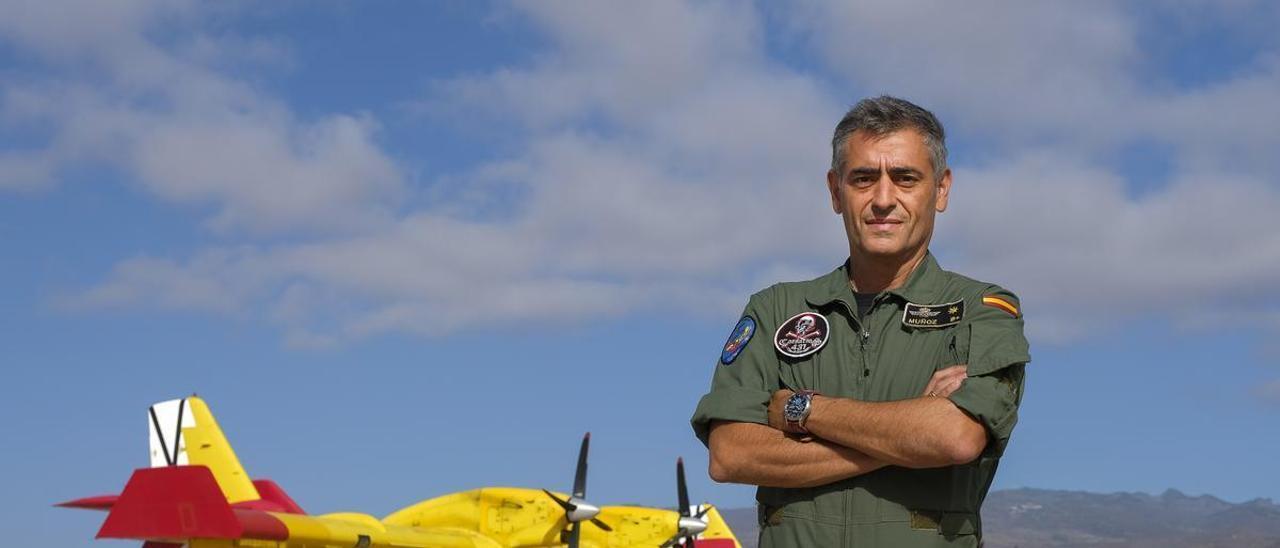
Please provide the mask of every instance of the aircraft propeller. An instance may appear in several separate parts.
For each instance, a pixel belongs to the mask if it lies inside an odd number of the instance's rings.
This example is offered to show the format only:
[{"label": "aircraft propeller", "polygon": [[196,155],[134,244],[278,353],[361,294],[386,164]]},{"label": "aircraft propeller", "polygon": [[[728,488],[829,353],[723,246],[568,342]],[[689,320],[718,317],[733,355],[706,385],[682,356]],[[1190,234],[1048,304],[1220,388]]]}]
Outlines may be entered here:
[{"label": "aircraft propeller", "polygon": [[589,432],[584,435],[578,457],[572,494],[567,500],[561,499],[546,489],[542,490],[560,506],[564,509],[568,528],[566,540],[569,548],[579,548],[581,535],[580,522],[589,521],[606,532],[611,532],[612,528],[602,521],[596,518],[600,511],[599,507],[585,501],[586,491],[587,457],[590,437]]},{"label": "aircraft propeller", "polygon": [[662,544],[660,548],[671,548],[680,544],[680,539],[684,539],[683,548],[693,548],[693,537],[706,530],[708,524],[703,518],[710,509],[710,506],[701,507],[696,514],[691,513],[682,458],[678,458],[676,467],[677,473],[677,489],[679,518],[677,524],[677,533],[671,538]]}]

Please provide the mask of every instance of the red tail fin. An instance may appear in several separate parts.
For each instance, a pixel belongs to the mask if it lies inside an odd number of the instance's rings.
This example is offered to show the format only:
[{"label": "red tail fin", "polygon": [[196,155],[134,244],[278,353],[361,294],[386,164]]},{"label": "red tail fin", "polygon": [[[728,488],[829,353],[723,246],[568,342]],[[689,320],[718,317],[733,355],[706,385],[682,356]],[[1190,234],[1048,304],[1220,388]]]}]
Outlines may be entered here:
[{"label": "red tail fin", "polygon": [[194,538],[227,539],[239,538],[243,533],[243,527],[230,506],[209,469],[203,466],[174,466],[135,470],[98,534],[97,538],[158,539],[181,539]]}]

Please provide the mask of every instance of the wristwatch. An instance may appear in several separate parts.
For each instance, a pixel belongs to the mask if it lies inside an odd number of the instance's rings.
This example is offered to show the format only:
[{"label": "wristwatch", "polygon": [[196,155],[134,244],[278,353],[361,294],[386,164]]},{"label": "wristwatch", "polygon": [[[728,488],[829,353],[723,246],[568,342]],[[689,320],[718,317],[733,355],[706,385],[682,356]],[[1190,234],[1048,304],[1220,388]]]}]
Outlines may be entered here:
[{"label": "wristwatch", "polygon": [[792,395],[787,401],[783,410],[783,416],[788,427],[803,433],[808,433],[805,424],[811,410],[812,398],[819,393],[812,390],[802,390]]}]

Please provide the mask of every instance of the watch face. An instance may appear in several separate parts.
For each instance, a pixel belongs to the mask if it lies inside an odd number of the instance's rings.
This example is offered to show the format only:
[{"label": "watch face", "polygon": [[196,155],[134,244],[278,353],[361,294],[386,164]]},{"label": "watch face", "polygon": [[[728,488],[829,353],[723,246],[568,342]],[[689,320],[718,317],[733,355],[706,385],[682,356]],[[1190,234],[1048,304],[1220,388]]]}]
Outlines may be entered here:
[{"label": "watch face", "polygon": [[783,410],[785,419],[790,421],[797,422],[803,418],[808,407],[811,396],[807,394],[795,394],[787,400]]}]

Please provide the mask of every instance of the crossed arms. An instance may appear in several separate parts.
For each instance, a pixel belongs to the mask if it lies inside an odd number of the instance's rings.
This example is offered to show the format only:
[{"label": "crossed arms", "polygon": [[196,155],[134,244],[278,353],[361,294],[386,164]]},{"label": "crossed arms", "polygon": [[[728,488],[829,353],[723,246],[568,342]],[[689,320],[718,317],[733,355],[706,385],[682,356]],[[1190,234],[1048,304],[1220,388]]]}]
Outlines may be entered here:
[{"label": "crossed arms", "polygon": [[717,481],[777,487],[807,487],[821,485],[867,473],[889,465],[917,468],[929,468],[967,463],[977,458],[986,447],[988,434],[983,426],[946,398],[964,382],[968,367],[960,365],[936,371],[921,397],[891,402],[868,402],[832,397],[814,396],[806,425],[808,437],[788,429],[781,410],[793,392],[781,389],[773,394],[768,409],[769,425],[746,422],[712,421],[709,439],[711,477]]}]

